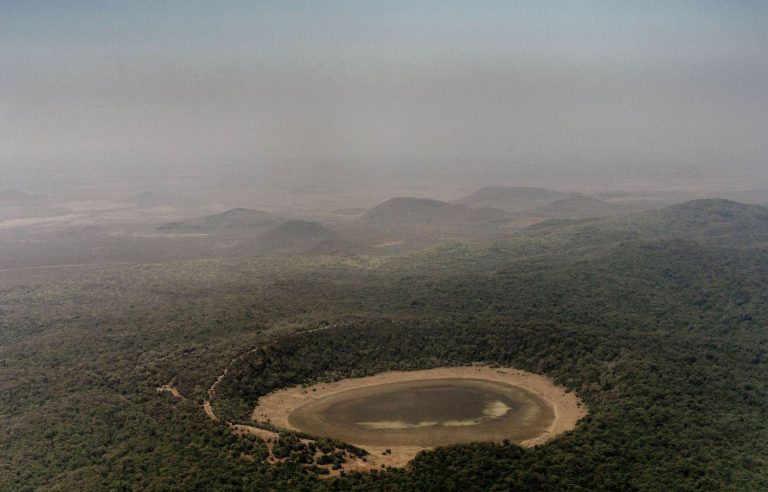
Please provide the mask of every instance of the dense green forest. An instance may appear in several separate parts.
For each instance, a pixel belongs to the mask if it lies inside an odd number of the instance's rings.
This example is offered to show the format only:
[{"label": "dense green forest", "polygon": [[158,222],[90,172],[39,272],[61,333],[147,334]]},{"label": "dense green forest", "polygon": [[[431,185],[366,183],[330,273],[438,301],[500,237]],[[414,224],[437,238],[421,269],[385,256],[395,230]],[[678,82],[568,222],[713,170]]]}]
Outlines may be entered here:
[{"label": "dense green forest", "polygon": [[[215,260],[49,271],[0,279],[0,489],[5,490],[602,490],[768,490],[768,296],[768,209],[708,200],[628,219],[546,223],[497,241],[474,244],[446,244],[404,257],[297,257]],[[591,411],[575,430],[547,444],[526,450],[509,443],[468,444],[421,453],[408,468],[322,479],[300,463],[266,464],[261,441],[233,436],[225,424],[209,420],[200,409],[209,387],[233,359],[232,367],[219,386],[213,406],[225,419],[245,421],[258,396],[278,387],[397,369],[403,370],[480,362],[509,365],[550,376],[581,396]],[[166,383],[179,389],[182,399],[156,389]]]}]

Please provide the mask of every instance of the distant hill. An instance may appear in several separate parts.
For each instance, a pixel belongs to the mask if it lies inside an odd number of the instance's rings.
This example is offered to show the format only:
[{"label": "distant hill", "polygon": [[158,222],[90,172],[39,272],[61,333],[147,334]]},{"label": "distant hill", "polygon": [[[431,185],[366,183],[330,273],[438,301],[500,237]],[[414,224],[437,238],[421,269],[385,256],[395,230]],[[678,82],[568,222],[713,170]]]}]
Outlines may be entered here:
[{"label": "distant hill", "polygon": [[768,245],[768,208],[756,205],[751,205],[720,199],[703,199],[690,201],[658,210],[649,211],[616,218],[585,220],[564,224],[558,221],[545,222],[531,227],[522,234],[536,239],[539,244],[562,244],[566,243],[583,245],[636,240],[681,239],[732,247],[741,247],[764,243]]},{"label": "distant hill", "polygon": [[275,254],[355,254],[365,251],[364,247],[346,239],[338,232],[316,222],[300,220],[289,220],[261,234],[257,237],[245,243],[242,248],[253,252]]},{"label": "distant hill", "polygon": [[508,216],[504,211],[491,208],[483,208],[475,209],[462,205],[452,204],[432,199],[400,197],[388,200],[368,211],[362,216],[362,220],[369,223],[383,225],[436,224],[448,222],[483,221],[492,221],[501,220]]},{"label": "distant hill", "polygon": [[254,209],[236,208],[219,214],[183,221],[170,223],[159,226],[158,230],[166,232],[210,232],[254,230],[263,231],[282,223],[286,220],[276,215]]},{"label": "distant hill", "polygon": [[556,201],[545,206],[521,212],[521,215],[546,219],[552,218],[567,219],[576,219],[606,217],[624,215],[651,209],[661,208],[661,205],[655,202],[644,200],[636,200],[616,202],[607,202],[592,196],[584,195],[578,195]]},{"label": "distant hill", "polygon": [[508,212],[517,212],[543,206],[574,195],[574,193],[563,192],[539,188],[525,187],[484,187],[472,193],[453,202],[455,204],[465,205],[474,208],[487,207],[499,209]]},{"label": "distant hill", "polygon": [[374,246],[398,244],[401,249],[417,249],[428,246],[436,241],[487,238],[503,234],[502,228],[510,221],[510,214],[497,209],[487,208],[471,208],[463,205],[453,204],[431,199],[400,197],[388,200],[373,208],[349,225],[345,227],[349,233],[354,234],[367,244]]},{"label": "distant hill", "polygon": [[707,242],[724,242],[739,246],[748,243],[768,241],[768,208],[757,205],[752,205],[721,199],[704,199],[691,201],[631,217],[631,224],[637,224],[641,232],[648,234],[657,234],[672,237],[701,240]]},{"label": "distant hill", "polygon": [[18,190],[4,190],[0,192],[0,206],[5,207],[25,206],[35,204],[42,200],[42,196]]}]

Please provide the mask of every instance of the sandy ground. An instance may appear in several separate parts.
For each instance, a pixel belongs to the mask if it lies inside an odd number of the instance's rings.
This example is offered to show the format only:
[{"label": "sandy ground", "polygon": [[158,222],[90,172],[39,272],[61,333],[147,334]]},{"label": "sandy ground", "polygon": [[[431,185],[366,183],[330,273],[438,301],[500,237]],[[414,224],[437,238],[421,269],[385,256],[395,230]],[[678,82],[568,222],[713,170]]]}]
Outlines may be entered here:
[{"label": "sandy ground", "polygon": [[203,411],[210,419],[218,422],[220,419],[215,413],[212,406],[211,401],[216,395],[216,388],[228,373],[228,372],[232,366],[239,358],[254,352],[259,348],[253,348],[241,356],[233,358],[223,371],[216,379],[212,385],[207,391],[209,398],[204,401],[203,406]]},{"label": "sandy ground", "polygon": [[392,240],[378,243],[373,246],[375,248],[384,248],[401,245],[405,243],[405,242],[406,241],[402,240],[397,239],[399,240]]},{"label": "sandy ground", "polygon": [[[382,384],[429,379],[452,378],[481,379],[500,382],[523,388],[538,395],[550,405],[555,417],[549,428],[539,436],[520,442],[522,446],[529,447],[545,443],[562,433],[573,429],[581,418],[587,414],[587,408],[575,394],[555,384],[550,378],[512,368],[493,368],[486,366],[466,366],[464,367],[450,367],[408,372],[395,371],[378,374],[370,377],[348,379],[306,387],[298,386],[277,391],[261,398],[251,417],[257,421],[267,421],[279,427],[287,429],[298,430],[289,424],[288,417],[295,409],[309,402],[318,400],[345,391]],[[385,447],[363,446],[371,455],[366,462],[357,463],[360,470],[390,466],[403,467],[420,451],[427,448],[404,446],[399,447],[389,446],[391,454],[383,455]]]},{"label": "sandy ground", "polygon": [[159,392],[168,392],[172,394],[175,398],[183,398],[183,397],[180,393],[177,388],[169,384],[167,384],[157,388],[158,393]]},{"label": "sandy ground", "polygon": [[212,420],[217,422],[221,420],[218,417],[215,413],[211,404],[210,400],[205,400],[203,404],[203,410],[206,415],[207,416]]}]

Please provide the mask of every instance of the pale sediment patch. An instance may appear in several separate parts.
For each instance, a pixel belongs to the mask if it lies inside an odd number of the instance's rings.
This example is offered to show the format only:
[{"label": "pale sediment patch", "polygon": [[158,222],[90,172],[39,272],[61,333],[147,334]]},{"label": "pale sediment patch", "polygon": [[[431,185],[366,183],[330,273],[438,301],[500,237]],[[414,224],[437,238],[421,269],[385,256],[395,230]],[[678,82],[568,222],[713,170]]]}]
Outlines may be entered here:
[{"label": "pale sediment patch", "polygon": [[[538,435],[517,443],[526,447],[542,444],[562,433],[573,429],[579,420],[587,414],[587,409],[575,394],[556,384],[547,377],[512,368],[494,368],[486,366],[465,366],[461,367],[448,367],[417,371],[392,371],[368,377],[346,379],[331,383],[321,383],[309,387],[297,386],[277,391],[260,398],[252,414],[253,420],[269,422],[279,427],[292,430],[299,430],[289,423],[289,416],[300,407],[346,391],[386,384],[435,379],[469,379],[490,381],[517,387],[530,392],[541,398],[551,408],[554,418],[548,428]],[[373,468],[384,466],[403,466],[420,451],[429,448],[416,446],[379,446],[363,445],[371,453],[366,466]],[[480,420],[501,418],[508,413],[509,407],[501,401],[489,403],[483,411],[483,417],[469,421],[461,420],[442,422],[443,427],[464,427],[478,424]],[[358,423],[370,428],[399,430],[417,427],[425,427],[436,424],[428,421],[413,423],[394,421],[373,421]],[[391,450],[391,454],[381,456],[385,449]]]},{"label": "pale sediment patch", "polygon": [[385,248],[389,247],[398,246],[403,244],[406,242],[403,240],[398,240],[391,240],[378,243],[374,245],[374,248]]},{"label": "pale sediment patch", "polygon": [[504,416],[508,413],[510,409],[507,405],[500,401],[496,401],[486,406],[486,407],[483,411],[483,417],[474,419],[452,420],[445,421],[441,424],[448,427],[467,427],[477,425],[485,421],[499,418]]},{"label": "pale sediment patch", "polygon": [[406,429],[413,428],[432,427],[439,423],[435,421],[424,421],[413,424],[410,424],[404,421],[373,421],[371,422],[357,422],[358,425],[374,429]]},{"label": "pale sediment patch", "polygon": [[488,405],[487,405],[483,412],[483,414],[491,418],[496,418],[501,417],[507,414],[510,409],[507,405],[500,401],[496,401]]}]

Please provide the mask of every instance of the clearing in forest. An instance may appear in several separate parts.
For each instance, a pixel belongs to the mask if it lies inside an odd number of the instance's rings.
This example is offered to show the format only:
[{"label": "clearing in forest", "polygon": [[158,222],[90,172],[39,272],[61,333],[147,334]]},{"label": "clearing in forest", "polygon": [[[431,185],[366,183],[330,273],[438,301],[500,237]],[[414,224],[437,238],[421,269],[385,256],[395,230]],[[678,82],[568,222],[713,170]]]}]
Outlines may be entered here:
[{"label": "clearing in forest", "polygon": [[342,440],[368,450],[374,463],[397,467],[406,464],[418,451],[435,447],[468,442],[509,440],[524,446],[541,444],[574,427],[588,411],[577,396],[543,376],[511,368],[493,368],[485,366],[465,366],[406,372],[388,372],[369,377],[348,379],[305,387],[299,386],[276,391],[261,398],[251,417],[258,421],[267,421],[279,427]]}]

